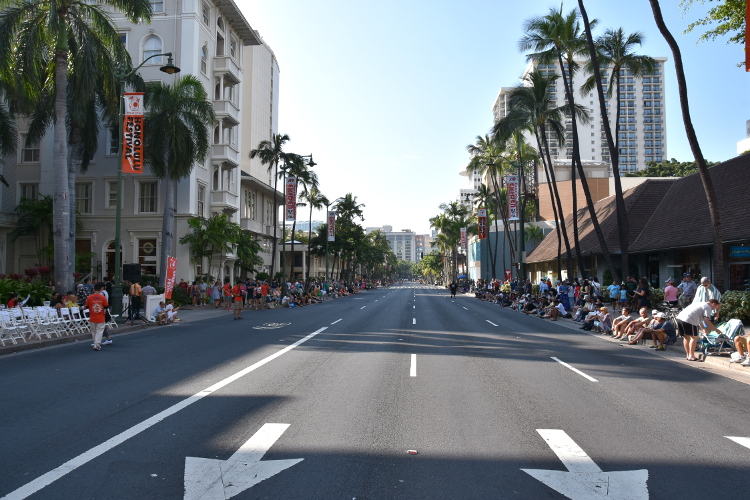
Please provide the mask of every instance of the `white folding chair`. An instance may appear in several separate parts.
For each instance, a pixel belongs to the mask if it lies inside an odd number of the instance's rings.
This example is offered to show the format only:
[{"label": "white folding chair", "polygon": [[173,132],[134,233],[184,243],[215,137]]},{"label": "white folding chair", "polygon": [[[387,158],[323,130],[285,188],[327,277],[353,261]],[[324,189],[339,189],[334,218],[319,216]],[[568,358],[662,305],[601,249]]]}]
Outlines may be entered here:
[{"label": "white folding chair", "polygon": [[43,307],[38,311],[41,317],[48,323],[49,327],[53,332],[56,336],[60,337],[68,333],[66,328],[62,324],[62,320],[57,314],[56,309],[51,307]]},{"label": "white folding chair", "polygon": [[75,335],[82,332],[78,328],[76,323],[72,318],[70,309],[66,307],[62,307],[60,310],[61,316],[61,324],[70,335]]},{"label": "white folding chair", "polygon": [[78,329],[83,333],[91,333],[90,324],[88,318],[84,315],[79,307],[71,307],[71,315],[76,324]]},{"label": "white folding chair", "polygon": [[18,344],[17,340],[22,340],[26,343],[26,338],[24,335],[22,330],[17,327],[11,317],[10,313],[6,310],[0,310],[0,342],[4,347],[6,342],[11,342],[15,345]]},{"label": "white folding chair", "polygon": [[50,324],[42,320],[35,309],[31,308],[23,308],[23,314],[26,323],[29,327],[30,331],[29,335],[29,339],[33,336],[37,337],[41,341],[43,336],[52,339],[52,334],[50,328],[48,328]]}]

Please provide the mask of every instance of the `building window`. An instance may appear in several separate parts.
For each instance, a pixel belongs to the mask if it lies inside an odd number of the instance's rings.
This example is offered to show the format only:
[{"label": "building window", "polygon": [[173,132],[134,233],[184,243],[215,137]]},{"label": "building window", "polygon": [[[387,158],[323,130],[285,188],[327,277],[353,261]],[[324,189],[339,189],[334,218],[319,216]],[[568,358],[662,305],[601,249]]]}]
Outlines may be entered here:
[{"label": "building window", "polygon": [[75,186],[75,201],[76,211],[82,214],[90,214],[92,211],[92,183],[77,183]]},{"label": "building window", "polygon": [[200,69],[203,74],[207,74],[207,63],[208,51],[206,46],[204,45],[201,49],[201,54]]},{"label": "building window", "polygon": [[256,201],[257,197],[256,192],[249,190],[245,190],[244,203],[244,209],[243,218],[252,220],[256,220]]},{"label": "building window", "polygon": [[210,26],[210,7],[205,3],[203,3],[202,10],[202,19],[203,23],[207,26]]},{"label": "building window", "polygon": [[119,38],[124,47],[127,48],[127,33],[119,33]]},{"label": "building window", "polygon": [[158,184],[155,180],[154,182],[143,182],[139,183],[138,213],[157,213],[158,190],[157,192]]},{"label": "building window", "polygon": [[108,127],[107,132],[107,156],[115,156],[118,154],[119,140],[119,127]]},{"label": "building window", "polygon": [[114,209],[117,205],[117,181],[107,181],[107,208]]},{"label": "building window", "polygon": [[25,134],[21,136],[22,149],[21,150],[21,163],[38,163],[40,160],[40,149],[36,146],[28,145],[26,142],[26,136]]},{"label": "building window", "polygon": [[234,59],[236,59],[236,52],[238,43],[236,38],[232,36],[231,38],[230,36],[230,47],[229,45],[230,56]]},{"label": "building window", "polygon": [[198,184],[197,199],[197,217],[204,217],[205,198],[206,186],[202,184]]},{"label": "building window", "polygon": [[145,239],[139,240],[138,249],[138,262],[141,266],[141,270],[142,274],[147,274],[152,275],[156,274],[156,265],[157,261],[156,254],[156,238],[152,239]]},{"label": "building window", "polygon": [[150,0],[150,1],[152,8],[152,12],[155,13],[163,13],[164,11],[164,0]]},{"label": "building window", "polygon": [[20,185],[20,199],[37,200],[38,198],[38,183],[24,183]]},{"label": "building window", "polygon": [[143,60],[146,61],[147,59],[150,64],[162,64],[162,57],[154,57],[151,59],[148,58],[156,55],[162,53],[162,43],[160,38],[155,35],[150,35],[145,41],[143,45]]}]

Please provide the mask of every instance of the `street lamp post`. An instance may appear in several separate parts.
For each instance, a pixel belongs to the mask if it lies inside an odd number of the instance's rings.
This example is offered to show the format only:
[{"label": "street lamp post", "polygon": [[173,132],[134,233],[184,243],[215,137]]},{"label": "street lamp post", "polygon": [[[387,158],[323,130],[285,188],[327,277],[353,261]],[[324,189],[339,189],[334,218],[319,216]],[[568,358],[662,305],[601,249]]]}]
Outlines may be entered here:
[{"label": "street lamp post", "polygon": [[[284,216],[284,221],[282,235],[282,246],[281,263],[282,277],[281,275],[282,283],[281,289],[282,297],[286,296],[288,291],[286,275],[286,216]],[[313,160],[312,152],[310,155],[299,155],[300,158],[309,158],[307,165],[312,168],[317,165]],[[281,170],[284,174],[284,179],[286,179],[286,172],[288,169],[286,162]],[[285,208],[286,206],[286,190],[285,192]],[[285,184],[285,191],[286,189],[286,181]],[[294,236],[292,233],[292,239]]]},{"label": "street lamp post", "polygon": [[[520,192],[519,199],[520,210],[519,223],[519,229],[516,234],[519,240],[517,246],[517,265],[518,263],[517,275],[518,279],[525,279],[525,252],[524,229],[525,204],[526,196],[525,189]],[[525,178],[523,175],[523,164],[519,161],[508,160],[511,165],[517,168],[518,174],[519,190],[522,182],[525,188]],[[494,159],[504,157],[490,155],[487,166],[494,166]]]},{"label": "street lamp post", "polygon": [[[114,278],[115,284],[112,291],[111,304],[113,314],[117,314],[122,318],[122,298],[123,294],[122,283],[121,248],[121,226],[122,174],[122,159],[123,137],[124,130],[121,130],[118,141],[118,152],[117,159],[118,163],[117,176],[116,203],[115,238],[115,260],[114,264],[115,270],[115,274]],[[168,56],[168,63],[164,66],[160,67],[160,71],[170,75],[180,72],[180,68],[173,65],[172,52],[167,53],[155,54],[148,57],[134,69],[127,73],[118,75],[120,100],[119,107],[119,127],[123,127],[124,117],[124,91],[125,81],[136,73],[146,62],[155,57]]]}]

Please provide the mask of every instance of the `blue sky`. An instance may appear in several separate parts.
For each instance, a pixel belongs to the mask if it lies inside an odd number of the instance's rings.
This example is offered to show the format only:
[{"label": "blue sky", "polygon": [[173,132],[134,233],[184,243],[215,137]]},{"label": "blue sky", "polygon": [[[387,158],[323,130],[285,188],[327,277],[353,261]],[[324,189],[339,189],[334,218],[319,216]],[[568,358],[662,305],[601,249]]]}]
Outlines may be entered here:
[{"label": "blue sky", "polygon": [[[465,0],[461,2],[437,0],[382,0],[375,2],[332,0],[236,0],[248,20],[275,52],[281,69],[279,130],[292,137],[287,150],[301,154],[314,154],[323,193],[333,200],[351,191],[365,207],[365,226],[393,225],[394,230],[409,229],[426,234],[430,229],[428,219],[439,213],[439,204],[457,199],[458,189],[470,187],[466,178],[457,175],[469,158],[464,148],[492,126],[491,107],[501,86],[514,86],[526,65],[525,56],[516,50],[526,18],[547,13],[554,1]],[[749,75],[734,65],[743,59],[743,46],[726,44],[724,40],[696,44],[697,34],[683,35],[684,27],[704,14],[710,5],[696,5],[683,17],[676,0],[661,2],[667,25],[680,43],[687,75],[692,118],[706,159],[720,162],[736,155],[736,142],[745,137],[745,121],[750,118],[747,87]],[[669,57],[666,70],[667,156],[683,161],[693,160],[682,124],[671,52],[656,28],[648,0],[623,3],[606,0],[586,1],[589,16],[600,20],[598,35],[606,28],[622,27],[626,32],[643,31],[647,41],[638,53]],[[578,5],[576,1],[564,1],[566,11]]]}]

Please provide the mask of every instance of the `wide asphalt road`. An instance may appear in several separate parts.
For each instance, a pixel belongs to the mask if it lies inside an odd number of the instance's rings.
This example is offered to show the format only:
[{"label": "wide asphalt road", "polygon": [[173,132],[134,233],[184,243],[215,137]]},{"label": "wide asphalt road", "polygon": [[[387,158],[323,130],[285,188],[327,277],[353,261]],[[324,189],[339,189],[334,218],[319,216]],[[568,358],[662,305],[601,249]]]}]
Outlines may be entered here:
[{"label": "wide asphalt road", "polygon": [[374,290],[307,308],[244,313],[245,319],[233,322],[231,315],[115,337],[115,343],[95,353],[87,343],[71,344],[0,358],[2,401],[0,408],[0,497],[16,499],[358,499],[590,499],[749,499],[750,448],[749,386],[642,350],[625,348],[563,325],[531,317],[461,295],[453,301],[445,289],[410,285]]}]

